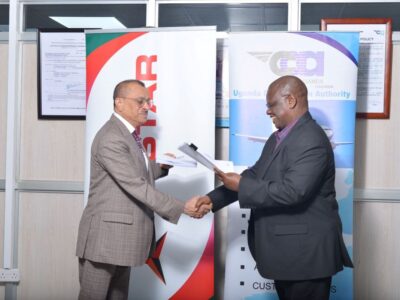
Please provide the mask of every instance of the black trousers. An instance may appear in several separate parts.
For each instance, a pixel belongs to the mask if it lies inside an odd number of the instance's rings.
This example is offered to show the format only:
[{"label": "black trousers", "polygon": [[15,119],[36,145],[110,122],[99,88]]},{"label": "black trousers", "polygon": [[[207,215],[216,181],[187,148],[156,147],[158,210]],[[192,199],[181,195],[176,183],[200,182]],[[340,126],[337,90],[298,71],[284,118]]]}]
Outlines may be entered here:
[{"label": "black trousers", "polygon": [[330,277],[317,279],[297,281],[275,280],[275,287],[277,291],[280,300],[328,300],[330,293],[331,281],[332,277]]}]

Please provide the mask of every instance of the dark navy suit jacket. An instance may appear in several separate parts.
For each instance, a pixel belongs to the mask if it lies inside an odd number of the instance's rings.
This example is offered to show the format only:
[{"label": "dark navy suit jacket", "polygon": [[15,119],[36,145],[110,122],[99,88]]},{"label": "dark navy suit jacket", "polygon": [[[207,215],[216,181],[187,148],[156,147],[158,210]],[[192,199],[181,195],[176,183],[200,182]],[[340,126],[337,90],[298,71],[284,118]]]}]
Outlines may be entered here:
[{"label": "dark navy suit jacket", "polygon": [[266,278],[278,280],[302,280],[328,277],[342,270],[344,266],[353,267],[342,237],[342,226],[338,211],[335,189],[335,168],[333,151],[330,142],[322,128],[315,122],[307,111],[297,122],[283,141],[276,147],[275,134],[271,135],[267,141],[260,157],[254,166],[243,172],[239,187],[239,192],[233,192],[222,186],[207,194],[213,201],[213,211],[216,211],[238,199],[241,208],[251,208],[251,216],[249,222],[248,238],[250,250],[256,262],[259,273]]}]

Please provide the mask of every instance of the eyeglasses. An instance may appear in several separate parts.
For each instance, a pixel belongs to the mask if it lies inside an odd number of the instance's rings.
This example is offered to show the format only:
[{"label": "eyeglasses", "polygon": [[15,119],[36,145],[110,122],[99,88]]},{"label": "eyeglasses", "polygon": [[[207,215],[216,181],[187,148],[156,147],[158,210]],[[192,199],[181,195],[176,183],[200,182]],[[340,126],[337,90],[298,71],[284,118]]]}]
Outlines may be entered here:
[{"label": "eyeglasses", "polygon": [[148,98],[134,98],[124,97],[120,97],[122,98],[130,100],[134,100],[140,107],[142,107],[146,104],[150,107],[154,106],[153,105],[153,100]]}]

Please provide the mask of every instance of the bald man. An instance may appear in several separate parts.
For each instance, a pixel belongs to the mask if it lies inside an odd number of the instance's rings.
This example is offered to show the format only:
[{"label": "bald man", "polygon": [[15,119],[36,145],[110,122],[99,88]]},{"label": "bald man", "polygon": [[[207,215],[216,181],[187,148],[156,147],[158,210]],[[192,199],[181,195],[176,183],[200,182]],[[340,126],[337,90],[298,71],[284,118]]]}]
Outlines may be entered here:
[{"label": "bald man", "polygon": [[168,174],[168,170],[171,166],[158,164],[148,158],[137,132],[140,126],[145,124],[152,104],[149,96],[149,92],[142,81],[130,79],[121,82],[114,88],[114,112],[111,117],[98,132],[93,141],[91,150],[90,185],[87,207],[86,205],[80,222],[76,254],[79,258],[80,300],[124,300],[128,298],[128,294],[131,266],[142,266],[155,248],[154,213],[175,225],[183,213],[196,218],[202,217],[207,211],[194,209],[198,196],[183,202],[159,191],[155,187],[155,180]]},{"label": "bald man", "polygon": [[338,211],[335,189],[335,168],[334,157],[331,145],[324,131],[312,118],[308,110],[307,88],[301,80],[294,76],[283,76],[270,84],[267,94],[267,114],[272,120],[278,130],[269,137],[256,164],[239,175],[235,173],[226,173],[216,170],[216,174],[224,184],[200,199],[197,205],[212,204],[214,212],[238,200],[241,208],[251,209],[248,232],[248,241],[250,250],[261,276],[275,281],[275,287],[281,300],[324,300],[329,298],[332,275],[342,270],[343,266],[352,267],[352,263],[345,246],[342,236],[342,226]]}]

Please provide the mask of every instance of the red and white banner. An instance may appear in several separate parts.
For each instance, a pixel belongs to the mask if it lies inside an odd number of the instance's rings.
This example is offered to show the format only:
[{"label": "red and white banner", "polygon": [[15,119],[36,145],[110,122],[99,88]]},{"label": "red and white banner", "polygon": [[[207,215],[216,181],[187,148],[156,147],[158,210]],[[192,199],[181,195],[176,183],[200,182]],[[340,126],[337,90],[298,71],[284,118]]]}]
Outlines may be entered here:
[{"label": "red and white banner", "polygon": [[[214,157],[216,57],[216,36],[214,27],[194,27],[190,29],[184,28],[145,29],[124,31],[86,31],[87,76],[86,156],[85,202],[88,194],[89,178],[90,146],[97,131],[110,117],[113,111],[113,90],[117,83],[126,79],[138,79],[144,81],[154,102],[148,121],[141,129],[144,144],[151,158],[167,152],[172,152],[178,155],[178,146],[185,142],[193,143],[204,152]],[[209,214],[201,220],[195,220],[184,215],[176,226],[156,217],[157,250],[145,266],[132,269],[129,299],[210,299],[214,292],[214,246],[213,215]],[[169,176],[158,181],[157,188],[179,199],[184,200],[194,195],[202,195],[214,188],[214,174],[201,166],[195,168],[172,168]]]}]

